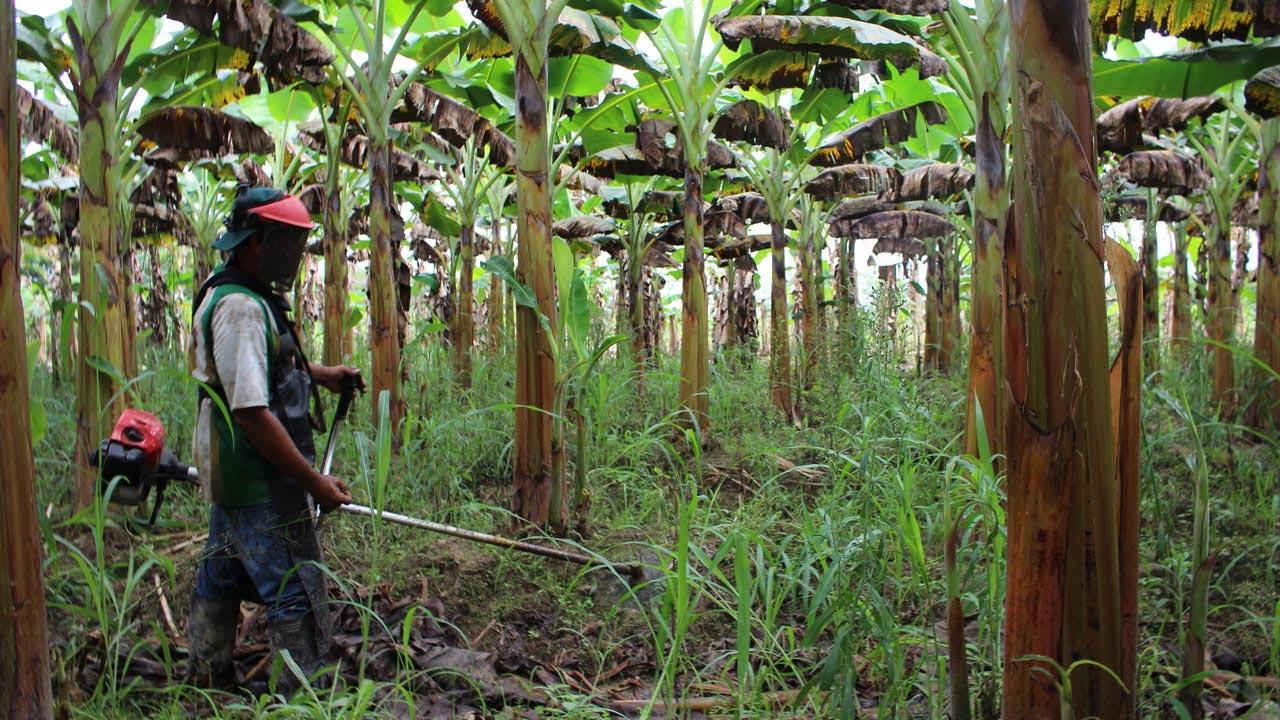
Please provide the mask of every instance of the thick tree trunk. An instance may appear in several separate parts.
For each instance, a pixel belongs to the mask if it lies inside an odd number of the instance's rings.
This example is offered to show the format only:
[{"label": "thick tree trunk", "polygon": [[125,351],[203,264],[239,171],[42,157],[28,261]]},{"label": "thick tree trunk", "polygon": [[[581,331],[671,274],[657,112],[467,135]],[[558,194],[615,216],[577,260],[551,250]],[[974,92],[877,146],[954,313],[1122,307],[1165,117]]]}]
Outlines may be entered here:
[{"label": "thick tree trunk", "polygon": [[1177,226],[1175,233],[1173,288],[1173,302],[1170,320],[1170,332],[1171,346],[1181,352],[1188,346],[1191,330],[1191,292],[1188,262],[1188,231],[1185,224]]},{"label": "thick tree trunk", "polygon": [[347,218],[343,217],[337,169],[337,158],[333,156],[328,172],[323,220],[324,280],[323,361],[325,365],[338,365],[343,363],[347,350],[345,346],[348,285],[347,250]]},{"label": "thick tree trunk", "polygon": [[1141,257],[1141,265],[1143,292],[1143,342],[1144,374],[1149,374],[1158,369],[1160,352],[1158,243],[1157,234],[1159,205],[1155,189],[1148,189],[1148,202],[1144,223],[1144,236]]},{"label": "thick tree trunk", "polygon": [[455,380],[463,389],[470,388],[472,377],[472,346],[474,342],[473,278],[474,258],[474,224],[463,224],[459,239],[459,274],[456,311],[454,315],[453,350],[453,360]]},{"label": "thick tree trunk", "polygon": [[[37,522],[31,430],[29,422],[29,391],[20,272],[21,248],[17,218],[21,156],[18,138],[16,84],[11,81],[0,87],[0,238],[0,407],[4,408],[4,422],[0,424],[0,715],[12,718],[48,718],[52,716],[47,629],[42,576],[42,545]],[[10,79],[15,76],[16,55],[14,6],[12,0],[0,0],[0,65]]]},{"label": "thick tree trunk", "polygon": [[396,448],[400,439],[400,422],[404,416],[405,406],[401,398],[400,345],[398,324],[396,273],[400,250],[391,230],[392,194],[392,179],[390,165],[390,146],[387,138],[375,135],[371,139],[368,159],[370,176],[370,237],[372,249],[369,270],[370,322],[370,343],[372,358],[372,403],[375,425],[379,399],[384,391],[389,394],[390,419]]},{"label": "thick tree trunk", "polygon": [[1246,421],[1253,427],[1272,431],[1280,429],[1280,365],[1280,264],[1280,235],[1277,231],[1278,212],[1280,208],[1276,192],[1280,191],[1280,119],[1270,119],[1264,123],[1264,144],[1258,192],[1259,196],[1259,212],[1258,231],[1259,253],[1255,331],[1253,356],[1271,371],[1255,370],[1257,394],[1250,406]]},{"label": "thick tree trunk", "polygon": [[771,246],[772,270],[769,343],[770,347],[770,362],[769,367],[771,394],[774,405],[789,422],[795,417],[792,393],[788,323],[789,319],[788,301],[786,291],[786,239],[782,225],[776,222],[771,224]]},{"label": "thick tree trunk", "polygon": [[537,297],[538,310],[519,305],[516,312],[516,400],[513,469],[513,512],[524,521],[556,531],[567,524],[563,476],[558,472],[563,465],[556,460],[561,450],[557,445],[553,415],[558,409],[556,366],[552,343],[557,331],[557,304],[551,245],[551,210],[547,113],[547,69],[545,64],[531,69],[522,54],[517,53],[515,77],[516,83],[517,204],[519,209],[517,235],[517,276]]},{"label": "thick tree trunk", "polygon": [[[107,28],[108,3],[87,3],[78,27],[83,43],[73,39],[78,48],[77,114],[80,121],[80,306],[77,326],[76,481],[72,498],[77,509],[92,504],[97,473],[88,458],[127,403],[114,374],[126,376],[134,361],[129,357],[133,338],[130,316],[129,280],[124,272],[128,251],[120,196],[127,191],[121,186],[117,160],[111,149],[119,131],[117,105],[118,75],[109,71],[116,58],[116,47]],[[103,372],[108,366],[116,372]]]},{"label": "thick tree trunk", "polygon": [[[1080,658],[1100,663],[1123,677],[1129,676],[1123,639],[1121,595],[1137,593],[1137,587],[1121,588],[1117,468],[1112,437],[1101,206],[1096,176],[1090,37],[1087,0],[1012,0],[1011,46],[1017,80],[1012,115],[1023,120],[1014,126],[1015,228],[1006,241],[1006,288],[1015,305],[1005,315],[1006,382],[1014,402],[1007,429],[1008,539],[1003,717],[1013,720],[1060,718],[1062,710],[1055,688],[1031,669],[1055,670],[1026,656],[1043,655],[1065,668]],[[1132,718],[1132,700],[1107,673],[1085,665],[1072,674],[1071,710],[1078,717]],[[1074,222],[1061,222],[1068,207]]]},{"label": "thick tree trunk", "polygon": [[1206,332],[1211,343],[1212,372],[1211,403],[1223,419],[1234,415],[1236,401],[1235,390],[1234,356],[1229,347],[1234,337],[1235,318],[1232,287],[1233,257],[1228,220],[1216,220],[1202,250],[1202,254],[1207,254],[1208,292],[1206,315]]},{"label": "thick tree trunk", "polygon": [[703,184],[704,168],[690,166],[686,168],[683,208],[685,251],[682,276],[682,329],[681,333],[679,403],[690,415],[689,420],[696,424],[701,442],[706,445],[710,438],[709,395],[709,341],[706,282],[704,264],[703,229]]}]

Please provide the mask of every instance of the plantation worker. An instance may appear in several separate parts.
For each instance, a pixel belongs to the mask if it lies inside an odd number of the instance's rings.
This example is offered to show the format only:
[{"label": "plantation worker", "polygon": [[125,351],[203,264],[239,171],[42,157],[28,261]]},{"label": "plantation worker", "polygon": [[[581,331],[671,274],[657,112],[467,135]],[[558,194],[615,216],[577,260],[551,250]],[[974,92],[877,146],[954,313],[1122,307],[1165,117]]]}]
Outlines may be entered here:
[{"label": "plantation worker", "polygon": [[[337,393],[346,382],[364,388],[358,369],[309,364],[301,350],[285,298],[296,277],[312,222],[303,202],[270,187],[240,188],[224,232],[212,245],[227,254],[225,261],[204,283],[193,302],[194,377],[202,383],[193,447],[205,499],[211,503],[208,541],[197,571],[188,626],[191,682],[227,688],[237,683],[232,658],[242,600],[263,603],[272,653],[285,650],[308,677],[326,665],[329,633],[322,559],[310,503],[327,510],[353,500],[343,480],[314,470],[313,430],[321,426],[310,411],[317,385]],[[296,689],[298,681],[286,667],[279,676],[284,689]]]}]

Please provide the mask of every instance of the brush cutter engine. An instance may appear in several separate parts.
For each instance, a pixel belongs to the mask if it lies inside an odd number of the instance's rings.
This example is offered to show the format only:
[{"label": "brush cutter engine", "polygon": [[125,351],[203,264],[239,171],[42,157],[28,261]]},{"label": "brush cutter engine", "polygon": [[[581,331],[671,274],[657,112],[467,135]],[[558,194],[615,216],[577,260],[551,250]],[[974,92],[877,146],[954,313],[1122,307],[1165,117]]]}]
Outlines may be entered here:
[{"label": "brush cutter engine", "polygon": [[122,413],[114,427],[110,438],[104,440],[91,456],[91,462],[99,468],[98,492],[108,497],[110,502],[125,506],[138,506],[146,501],[154,488],[155,495],[148,525],[153,526],[158,517],[168,485],[172,481],[198,482],[195,469],[179,461],[173,453],[164,447],[165,431],[161,422],[154,415],[135,409],[128,409]]}]

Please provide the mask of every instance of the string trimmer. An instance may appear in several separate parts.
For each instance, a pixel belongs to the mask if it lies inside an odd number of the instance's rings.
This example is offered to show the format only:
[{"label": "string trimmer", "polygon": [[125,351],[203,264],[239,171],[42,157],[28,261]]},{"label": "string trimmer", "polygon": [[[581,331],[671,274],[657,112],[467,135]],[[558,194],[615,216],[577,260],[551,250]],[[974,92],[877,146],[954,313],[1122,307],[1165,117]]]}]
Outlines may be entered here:
[{"label": "string trimmer", "polygon": [[[152,490],[157,490],[148,525],[155,525],[168,483],[174,479],[198,484],[197,469],[180,462],[173,453],[164,447],[165,430],[156,416],[131,408],[121,415],[110,438],[103,441],[93,460],[100,468],[101,490],[105,491],[115,480],[116,486],[109,499],[116,504],[135,506],[145,502]],[[599,564],[613,568],[634,582],[644,579],[644,566],[637,563],[613,563],[588,555],[448,525],[352,503],[336,507],[340,512],[369,517],[379,517],[384,521],[472,541],[532,554],[585,566]],[[355,383],[346,383],[343,388],[330,430],[320,472],[329,475],[332,466],[336,436],[350,408],[356,389]]]}]

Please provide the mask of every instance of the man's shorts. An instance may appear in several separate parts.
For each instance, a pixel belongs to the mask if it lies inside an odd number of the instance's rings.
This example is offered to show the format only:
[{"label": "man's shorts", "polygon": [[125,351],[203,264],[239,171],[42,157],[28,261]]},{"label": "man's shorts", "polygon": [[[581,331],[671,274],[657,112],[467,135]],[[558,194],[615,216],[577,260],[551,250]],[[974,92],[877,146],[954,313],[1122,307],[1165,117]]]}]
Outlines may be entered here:
[{"label": "man's shorts", "polygon": [[302,581],[300,564],[291,553],[282,520],[270,502],[258,505],[235,507],[212,504],[210,514],[209,535],[196,577],[195,595],[209,599],[233,599],[259,602],[265,605],[267,620],[274,622],[286,622],[297,618],[310,609],[310,602]]}]

